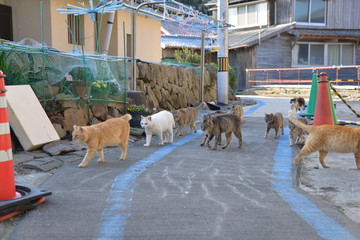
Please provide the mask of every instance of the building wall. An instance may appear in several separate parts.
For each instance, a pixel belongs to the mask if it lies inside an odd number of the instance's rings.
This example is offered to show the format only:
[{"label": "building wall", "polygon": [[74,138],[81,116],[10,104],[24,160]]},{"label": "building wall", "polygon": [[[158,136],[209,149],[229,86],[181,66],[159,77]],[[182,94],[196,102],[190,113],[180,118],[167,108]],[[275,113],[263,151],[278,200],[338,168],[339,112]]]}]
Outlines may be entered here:
[{"label": "building wall", "polygon": [[144,60],[156,62],[161,62],[161,21],[157,20],[154,20],[143,15],[138,15],[136,22],[136,54],[135,58],[139,58]]},{"label": "building wall", "polygon": [[[58,13],[57,9],[70,4],[77,6],[77,0],[51,0],[43,1],[43,27],[41,23],[40,0],[0,0],[0,4],[11,6],[13,13],[14,41],[19,41],[25,38],[31,38],[41,42],[42,40],[42,27],[43,29],[44,41],[47,45],[62,51],[71,51],[75,48],[81,50],[81,46],[69,44],[68,39],[67,15]],[[151,19],[143,15],[138,15],[136,26],[136,57],[146,61],[161,62],[161,21]],[[108,55],[124,57],[124,22],[125,24],[125,34],[131,34],[131,13],[127,11],[117,11],[114,22],[108,54]],[[95,22],[90,20],[90,15],[84,15],[84,33],[85,43],[84,50],[88,53],[94,53],[96,49],[95,32]],[[99,50],[100,52],[102,49],[108,14],[102,15],[102,23]]]},{"label": "building wall", "polygon": [[[68,41],[68,37],[67,14],[61,14],[56,10],[62,7],[60,6],[65,6],[70,3],[76,5],[77,1],[61,0],[52,0],[49,13],[51,20],[51,46],[57,49],[64,51],[72,51],[72,49],[76,49],[81,50],[81,46],[77,45],[69,44]],[[85,52],[90,53],[95,53],[95,22],[90,20],[90,15],[84,15],[84,37],[85,41],[84,48]]]},{"label": "building wall", "polygon": [[360,15],[359,16],[360,8],[360,0],[332,0],[327,2],[328,6],[327,15],[327,29],[359,29]]},{"label": "building wall", "polygon": [[[358,14],[360,11],[360,0],[331,0],[326,2],[327,6],[326,13],[326,26],[301,25],[302,28],[310,28],[333,29],[359,29],[360,15]],[[277,0],[276,3],[277,14],[276,15],[276,24],[282,24],[291,22],[295,21],[294,14],[294,10],[295,0]]]},{"label": "building wall", "polygon": [[249,68],[255,68],[256,66],[256,61],[255,57],[256,47],[252,47],[248,48],[244,48],[232,50],[229,51],[229,63],[232,68],[234,68],[236,74],[237,82],[236,86],[237,90],[241,90],[246,89],[246,69]]},{"label": "building wall", "polygon": [[293,6],[293,1],[295,0],[278,0],[275,2],[276,6],[276,25],[281,24],[289,23],[294,21],[293,15],[293,11],[294,7]]},{"label": "building wall", "polygon": [[[25,38],[31,38],[37,41],[41,42],[41,30],[42,28],[40,18],[41,18],[40,9],[40,2],[37,0],[5,0],[4,4],[12,7],[13,15],[13,31],[14,41],[19,41]],[[43,5],[44,13],[43,15],[44,19],[44,23],[43,27],[44,31],[44,39],[45,43],[50,44],[51,39],[50,34],[50,23],[49,15],[45,14],[47,8],[48,10],[51,2],[47,1],[43,1]]]}]

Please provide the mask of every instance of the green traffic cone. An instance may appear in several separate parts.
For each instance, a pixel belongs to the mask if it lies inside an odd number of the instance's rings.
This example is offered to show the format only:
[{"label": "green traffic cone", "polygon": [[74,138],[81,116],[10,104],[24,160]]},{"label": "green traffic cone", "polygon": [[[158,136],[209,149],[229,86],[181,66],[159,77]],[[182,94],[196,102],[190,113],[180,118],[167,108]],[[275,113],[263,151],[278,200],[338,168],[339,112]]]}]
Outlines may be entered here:
[{"label": "green traffic cone", "polygon": [[338,123],[335,110],[332,97],[331,92],[330,81],[328,84],[328,89],[330,100],[331,107],[332,111],[332,115],[334,123],[334,124],[338,124]]},{"label": "green traffic cone", "polygon": [[311,88],[309,101],[308,104],[306,116],[313,117],[311,116],[315,116],[314,115],[315,110],[316,102],[318,87],[318,80],[317,75],[315,72],[312,77],[312,84]]}]

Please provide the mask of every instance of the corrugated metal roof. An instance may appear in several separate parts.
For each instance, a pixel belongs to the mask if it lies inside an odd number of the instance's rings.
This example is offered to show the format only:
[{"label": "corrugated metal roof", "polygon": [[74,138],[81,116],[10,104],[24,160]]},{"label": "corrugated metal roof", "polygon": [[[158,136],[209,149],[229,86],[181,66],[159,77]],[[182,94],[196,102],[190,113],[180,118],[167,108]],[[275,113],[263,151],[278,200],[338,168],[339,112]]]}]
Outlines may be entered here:
[{"label": "corrugated metal roof", "polygon": [[[277,35],[292,29],[296,23],[288,23],[290,24],[285,24],[274,26],[268,28],[244,31],[244,30],[233,31],[229,32],[229,49],[241,48],[245,47],[249,47],[259,43],[259,39],[263,41],[273,37]],[[162,35],[161,39],[161,43],[163,48],[172,47],[179,48],[183,47],[201,49],[201,36],[195,36],[179,34],[175,34],[173,35]],[[217,46],[217,36],[207,36],[205,41],[206,49],[213,48]],[[183,31],[179,31],[177,32],[183,33]]]},{"label": "corrugated metal roof", "polygon": [[[229,0],[229,4],[233,4],[237,3],[246,2],[257,1],[255,0]],[[217,0],[214,0],[210,1],[204,5],[211,6],[215,6],[217,4]]]},{"label": "corrugated metal roof", "polygon": [[[163,48],[181,48],[186,47],[184,48],[200,49],[201,47],[201,37],[199,36],[192,36],[176,35],[170,36],[166,35],[162,35],[161,38],[161,44]],[[210,43],[216,42],[216,39],[207,37],[205,39],[205,49],[207,50],[211,48],[212,47]]]},{"label": "corrugated metal roof", "polygon": [[232,49],[245,47],[249,47],[259,43],[259,41],[263,41],[273,37],[278,36],[277,35],[290,30],[295,26],[295,23],[287,23],[289,24],[284,24],[273,26],[267,27],[269,28],[260,29],[245,31],[242,30],[238,31],[229,32],[229,49]]},{"label": "corrugated metal roof", "polygon": [[199,30],[192,28],[183,26],[177,23],[173,22],[162,21],[161,26],[161,27],[165,29],[168,34],[173,35],[179,35],[196,36],[201,36],[201,30]]}]

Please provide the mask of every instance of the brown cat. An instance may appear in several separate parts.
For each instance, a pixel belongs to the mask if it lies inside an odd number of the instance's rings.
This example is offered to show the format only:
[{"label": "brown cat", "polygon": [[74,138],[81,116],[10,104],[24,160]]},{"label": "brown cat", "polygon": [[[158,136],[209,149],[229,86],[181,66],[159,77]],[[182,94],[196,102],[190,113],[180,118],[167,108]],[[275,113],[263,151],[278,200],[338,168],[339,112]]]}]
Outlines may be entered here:
[{"label": "brown cat", "polygon": [[104,122],[89,126],[73,126],[74,129],[72,135],[73,140],[79,140],[83,142],[87,145],[87,150],[86,154],[84,158],[78,167],[81,168],[86,167],[88,163],[98,151],[99,157],[98,162],[105,162],[103,151],[103,147],[115,144],[119,144],[119,145],[122,150],[122,154],[119,160],[125,160],[127,153],[128,141],[130,132],[130,128],[129,121],[132,118],[130,114],[126,114],[119,118],[115,118],[109,119]]},{"label": "brown cat", "polygon": [[[241,120],[241,124],[243,124],[246,122],[243,119],[244,114],[243,107],[241,105],[237,105],[232,108],[228,110],[224,111],[220,111],[220,110],[213,113],[208,114],[206,115],[211,115],[213,116],[217,114],[233,114],[237,115],[240,119]],[[206,133],[202,143],[201,142],[201,146],[204,146],[210,134]],[[220,143],[221,141],[221,135],[220,137]],[[210,138],[209,143],[211,140]],[[203,117],[204,119],[204,116]]]},{"label": "brown cat", "polygon": [[196,133],[197,131],[195,124],[196,119],[198,115],[198,112],[204,108],[206,103],[202,102],[201,104],[196,107],[192,107],[184,108],[178,110],[174,110],[172,113],[175,121],[179,126],[175,133],[175,135],[183,136],[183,129],[187,124],[189,127],[189,134],[193,132],[192,131]]},{"label": "brown cat", "polygon": [[265,117],[264,119],[267,124],[267,128],[266,129],[264,138],[266,139],[268,136],[270,129],[273,128],[275,129],[275,134],[274,138],[276,139],[279,138],[280,135],[279,130],[281,127],[282,131],[282,135],[284,135],[284,127],[283,116],[281,113],[277,113],[273,114],[274,113],[266,114],[265,112]]},{"label": "brown cat", "polygon": [[[221,148],[225,149],[229,144],[231,140],[231,135],[233,132],[238,139],[239,143],[238,147],[240,148],[242,145],[241,121],[239,117],[233,114],[223,114],[221,115],[204,115],[202,120],[201,127],[202,131],[207,131],[208,135],[209,135],[205,143],[209,149],[216,150],[218,145],[221,141],[221,133],[225,132],[226,138],[226,144]],[[213,147],[209,144],[211,140],[215,135],[215,143]]]},{"label": "brown cat", "polygon": [[243,124],[246,122],[243,119],[244,115],[244,111],[242,106],[240,105],[235,105],[232,110],[232,113],[240,117],[241,121],[241,124]]},{"label": "brown cat", "polygon": [[[288,124],[289,130],[290,130],[289,134],[290,146],[293,146],[294,144],[294,137],[296,136],[295,144],[302,144],[305,142],[305,138],[304,134],[307,134],[304,130],[298,127],[289,119]],[[297,119],[307,125],[308,123],[306,119],[304,118],[299,118]]]},{"label": "brown cat", "polygon": [[330,168],[325,162],[325,158],[329,152],[346,153],[354,153],[355,160],[357,168],[360,170],[360,129],[336,125],[320,125],[318,126],[306,125],[297,119],[296,119],[291,110],[289,112],[289,117],[294,123],[296,125],[301,128],[305,131],[309,133],[309,135],[303,148],[297,155],[294,162],[297,166],[302,157],[306,156],[314,152],[318,151],[319,160],[321,164],[324,168]]}]

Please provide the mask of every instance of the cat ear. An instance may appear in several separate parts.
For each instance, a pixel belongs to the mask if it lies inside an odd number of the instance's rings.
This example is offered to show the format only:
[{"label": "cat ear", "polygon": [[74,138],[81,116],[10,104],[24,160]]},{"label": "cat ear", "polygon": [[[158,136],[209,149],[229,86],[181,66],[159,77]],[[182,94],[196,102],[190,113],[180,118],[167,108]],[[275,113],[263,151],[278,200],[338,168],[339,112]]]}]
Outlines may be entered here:
[{"label": "cat ear", "polygon": [[148,117],[147,117],[149,121],[152,121],[152,117],[150,116]]},{"label": "cat ear", "polygon": [[73,129],[77,129],[79,127],[77,125],[73,125]]}]

